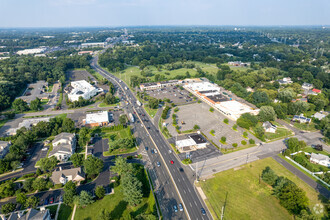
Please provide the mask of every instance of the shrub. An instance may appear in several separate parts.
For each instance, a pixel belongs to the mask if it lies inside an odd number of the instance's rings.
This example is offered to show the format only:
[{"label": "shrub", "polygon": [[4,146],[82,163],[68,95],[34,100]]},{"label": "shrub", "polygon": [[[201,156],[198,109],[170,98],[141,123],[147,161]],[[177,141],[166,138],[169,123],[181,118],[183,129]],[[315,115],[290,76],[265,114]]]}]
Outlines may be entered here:
[{"label": "shrub", "polygon": [[233,125],[233,130],[237,130],[237,125],[235,125],[237,124]]},{"label": "shrub", "polygon": [[212,112],[214,112],[214,108],[212,107],[210,107],[209,111]]},{"label": "shrub", "polygon": [[193,127],[195,130],[200,129],[199,125],[194,125],[194,127]]},{"label": "shrub", "polygon": [[249,139],[249,144],[255,144],[255,140],[251,139]]},{"label": "shrub", "polygon": [[246,137],[248,136],[248,133],[247,132],[243,132],[243,136]]},{"label": "shrub", "polygon": [[212,129],[210,132],[213,134],[216,132]]},{"label": "shrub", "polygon": [[278,177],[274,171],[268,166],[262,171],[262,175],[261,176],[263,180],[264,181],[268,184],[272,186],[274,185]]},{"label": "shrub", "polygon": [[226,118],[222,121],[226,124],[230,123],[228,122],[230,121]]},{"label": "shrub", "polygon": [[224,137],[221,137],[221,142],[224,143],[226,142],[226,137],[222,136]]},{"label": "shrub", "polygon": [[187,159],[182,160],[182,163],[188,165],[186,164],[191,164],[192,162],[193,161],[189,158],[185,158]]},{"label": "shrub", "polygon": [[242,145],[246,145],[248,143],[244,140],[242,140],[241,143]]},{"label": "shrub", "polygon": [[232,145],[235,149],[238,145],[237,143],[233,143]]}]

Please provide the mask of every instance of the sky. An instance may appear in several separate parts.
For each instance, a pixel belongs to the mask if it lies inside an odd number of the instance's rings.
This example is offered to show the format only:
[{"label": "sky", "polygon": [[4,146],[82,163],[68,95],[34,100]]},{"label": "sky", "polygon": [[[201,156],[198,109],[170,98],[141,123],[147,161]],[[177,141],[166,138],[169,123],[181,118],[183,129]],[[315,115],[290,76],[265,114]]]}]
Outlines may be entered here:
[{"label": "sky", "polygon": [[79,27],[104,26],[108,27],[119,26],[172,25],[226,25],[249,26],[288,25],[330,25],[330,0],[0,0],[0,27]]}]

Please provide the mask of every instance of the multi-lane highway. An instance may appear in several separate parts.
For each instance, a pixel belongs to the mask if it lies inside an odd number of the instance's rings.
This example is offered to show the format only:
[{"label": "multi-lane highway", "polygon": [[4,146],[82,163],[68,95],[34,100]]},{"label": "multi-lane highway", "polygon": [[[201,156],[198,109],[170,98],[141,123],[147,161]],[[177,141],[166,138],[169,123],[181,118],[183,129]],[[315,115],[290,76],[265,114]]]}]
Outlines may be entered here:
[{"label": "multi-lane highway", "polygon": [[[151,163],[150,171],[155,187],[156,194],[159,201],[164,219],[191,219],[195,220],[202,219],[209,219],[210,214],[203,215],[201,211],[202,208],[206,209],[205,205],[200,199],[196,192],[192,182],[192,178],[189,179],[187,173],[180,162],[174,154],[170,152],[171,147],[160,133],[157,127],[152,122],[147,115],[146,111],[136,103],[137,99],[124,82],[103,69],[97,64],[98,56],[95,56],[92,61],[91,66],[102,75],[113,83],[119,86],[124,97],[129,103],[126,107],[126,111],[133,114],[136,120],[134,128],[138,135],[138,141],[141,147],[148,147],[148,150],[145,150]],[[181,202],[184,208],[184,212],[174,212],[174,205],[178,206]],[[157,153],[154,153],[153,149],[157,149]],[[158,161],[161,166],[156,166]],[[169,162],[173,160],[173,164]]]}]

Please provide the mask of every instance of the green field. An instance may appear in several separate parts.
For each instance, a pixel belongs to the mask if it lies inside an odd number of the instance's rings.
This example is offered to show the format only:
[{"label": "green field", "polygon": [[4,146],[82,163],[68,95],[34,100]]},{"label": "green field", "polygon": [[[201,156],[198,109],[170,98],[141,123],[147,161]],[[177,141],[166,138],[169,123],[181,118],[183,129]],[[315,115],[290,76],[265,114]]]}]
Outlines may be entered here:
[{"label": "green field", "polygon": [[[228,170],[214,175],[214,177],[205,181],[201,181],[200,184],[207,197],[206,202],[215,219],[219,219],[220,218],[222,206],[226,203],[224,211],[224,219],[293,219],[286,209],[281,206],[278,199],[272,195],[272,191],[270,187],[262,182],[259,183],[259,176],[265,167],[269,166],[275,171],[277,175],[286,177],[295,183],[306,192],[306,194],[309,199],[309,206],[312,211],[315,204],[321,204],[321,200],[318,193],[308,185],[293,174],[281,165],[271,158],[267,158],[245,165],[244,165],[239,168]],[[325,217],[325,213],[317,215],[319,217]]]},{"label": "green field", "polygon": [[146,105],[143,106],[147,113],[153,118],[156,114],[158,110],[159,109],[154,109],[150,108]]},{"label": "green field", "polygon": [[226,154],[242,150],[252,147],[256,146],[256,144],[248,144],[244,145],[241,145],[235,148],[231,148],[225,149],[227,148],[222,148],[221,151],[223,154]]},{"label": "green field", "polygon": [[55,217],[58,205],[51,205],[53,206],[48,206],[45,208],[50,210],[49,211],[53,219]]},{"label": "green field", "polygon": [[266,137],[267,141],[274,141],[280,139],[281,139],[294,135],[293,132],[285,128],[277,128],[275,133],[270,133],[266,132],[265,135],[265,139]]},{"label": "green field", "polygon": [[[102,137],[104,138],[108,138],[109,141],[109,145],[113,144],[111,143],[119,139],[132,137],[132,133],[131,132],[130,127],[126,127],[128,128],[124,128],[118,131],[112,131],[107,128],[102,128]],[[107,151],[104,151],[103,154],[105,156],[109,156],[123,154],[135,152],[138,149],[134,147],[132,148],[120,149],[116,149],[111,152]]]},{"label": "green field", "polygon": [[315,128],[315,124],[316,123],[312,122],[308,124],[300,123],[295,122],[294,125],[294,127],[300,130],[309,131],[317,131],[316,126]]},{"label": "green field", "polygon": [[148,183],[148,181],[146,173],[143,168],[144,176],[143,185],[144,197],[141,203],[134,207],[129,206],[123,199],[124,195],[121,191],[121,186],[114,188],[114,194],[109,195],[105,196],[102,200],[99,200],[92,204],[84,208],[77,208],[74,220],[75,219],[80,220],[86,219],[91,220],[98,219],[98,214],[104,209],[110,212],[111,219],[135,219],[135,217],[142,213],[156,213],[156,203]]},{"label": "green field", "polygon": [[108,105],[102,102],[102,103],[99,104],[98,107],[113,107],[121,105],[119,104],[121,103],[117,103]]}]

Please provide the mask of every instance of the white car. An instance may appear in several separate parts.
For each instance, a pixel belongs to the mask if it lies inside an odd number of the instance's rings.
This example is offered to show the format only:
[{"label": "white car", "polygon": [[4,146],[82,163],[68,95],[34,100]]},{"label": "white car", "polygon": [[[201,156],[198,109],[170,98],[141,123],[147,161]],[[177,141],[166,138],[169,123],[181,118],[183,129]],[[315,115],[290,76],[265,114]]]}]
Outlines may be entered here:
[{"label": "white car", "polygon": [[157,153],[157,149],[154,149],[154,152]]},{"label": "white car", "polygon": [[172,153],[172,150],[169,150],[169,153]]}]

